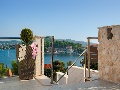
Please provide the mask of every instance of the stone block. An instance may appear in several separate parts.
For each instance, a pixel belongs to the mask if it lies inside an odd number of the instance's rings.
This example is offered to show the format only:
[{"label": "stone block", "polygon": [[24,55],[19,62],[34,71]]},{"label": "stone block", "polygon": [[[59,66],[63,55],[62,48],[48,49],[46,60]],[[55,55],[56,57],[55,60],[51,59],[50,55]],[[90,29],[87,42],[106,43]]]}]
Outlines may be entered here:
[{"label": "stone block", "polygon": [[[98,51],[98,62],[99,76],[100,78],[106,80],[117,83],[120,83],[120,66],[119,68],[120,64],[120,25],[113,25],[115,26],[111,26],[107,27],[109,26],[99,28],[99,35],[98,33],[99,37],[98,35],[99,42]],[[113,35],[112,39],[109,39],[108,41],[107,36],[108,35],[107,32],[108,28],[112,28],[111,31],[111,32]]]},{"label": "stone block", "polygon": [[114,40],[120,40],[120,35],[115,34],[112,38]]}]

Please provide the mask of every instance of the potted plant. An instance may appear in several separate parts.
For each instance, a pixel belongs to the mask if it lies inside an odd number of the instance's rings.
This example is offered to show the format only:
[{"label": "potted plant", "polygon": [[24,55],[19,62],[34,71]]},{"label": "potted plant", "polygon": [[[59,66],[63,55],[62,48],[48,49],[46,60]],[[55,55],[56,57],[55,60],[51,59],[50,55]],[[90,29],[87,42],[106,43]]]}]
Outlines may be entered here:
[{"label": "potted plant", "polygon": [[23,80],[33,79],[34,69],[35,63],[35,59],[38,51],[37,50],[37,45],[34,41],[33,43],[34,40],[33,33],[30,29],[26,28],[24,29],[22,29],[21,34],[20,33],[21,39],[23,44],[21,45],[17,45],[16,49],[18,62],[18,68],[19,78]]}]

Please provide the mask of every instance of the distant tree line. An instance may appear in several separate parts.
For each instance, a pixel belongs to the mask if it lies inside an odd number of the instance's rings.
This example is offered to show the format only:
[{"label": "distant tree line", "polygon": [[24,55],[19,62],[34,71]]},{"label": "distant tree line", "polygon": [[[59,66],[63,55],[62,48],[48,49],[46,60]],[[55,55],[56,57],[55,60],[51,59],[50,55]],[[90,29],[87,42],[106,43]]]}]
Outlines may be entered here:
[{"label": "distant tree line", "polygon": [[[84,50],[84,47],[81,45],[83,44],[71,42],[64,40],[54,40],[54,48],[59,48],[66,49],[66,47],[71,46],[73,47],[71,48],[75,51],[73,52],[80,53]],[[17,47],[15,46],[17,43],[21,44],[20,40],[19,42],[17,41],[9,41],[7,42],[0,42],[1,44],[0,45],[0,49],[14,49]],[[44,43],[44,51],[47,52],[49,47],[51,47],[52,42],[50,38],[45,38]]]},{"label": "distant tree line", "polygon": [[[82,45],[83,44],[70,42],[64,40],[60,41],[59,40],[55,40],[54,43],[54,48],[63,48],[64,49],[69,46],[72,46],[72,48],[74,51],[75,52],[79,53],[83,52],[84,48]],[[46,53],[48,51],[48,47],[51,47],[52,46],[52,42],[51,39],[47,38],[46,40],[45,38],[44,47],[45,47],[44,50]]]}]

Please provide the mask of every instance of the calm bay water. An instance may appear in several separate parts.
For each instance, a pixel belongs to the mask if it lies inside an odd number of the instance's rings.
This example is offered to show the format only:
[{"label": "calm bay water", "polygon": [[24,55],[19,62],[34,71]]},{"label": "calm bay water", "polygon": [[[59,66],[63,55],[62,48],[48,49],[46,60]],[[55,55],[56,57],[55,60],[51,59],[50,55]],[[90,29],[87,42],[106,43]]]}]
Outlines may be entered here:
[{"label": "calm bay water", "polygon": [[[16,53],[15,49],[11,49],[9,50],[0,50],[0,63],[4,63],[4,67],[5,66],[7,65],[7,67],[11,68],[11,64],[12,60],[17,60],[16,57]],[[78,55],[54,55],[54,60],[60,60],[64,62],[65,62],[65,63],[67,67],[67,62],[71,60],[71,61],[75,62],[73,61],[78,58]],[[47,64],[51,63],[51,55],[49,54],[45,54],[44,57],[44,63]],[[83,56],[77,61],[76,65],[79,66],[81,66],[80,61],[82,58],[83,60]]]}]

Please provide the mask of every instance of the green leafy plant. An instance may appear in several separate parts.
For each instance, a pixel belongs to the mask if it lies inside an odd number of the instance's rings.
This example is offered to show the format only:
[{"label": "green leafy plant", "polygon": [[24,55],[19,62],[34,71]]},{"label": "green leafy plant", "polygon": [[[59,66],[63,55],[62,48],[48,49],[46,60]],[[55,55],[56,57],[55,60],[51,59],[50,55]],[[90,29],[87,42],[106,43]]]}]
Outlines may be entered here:
[{"label": "green leafy plant", "polygon": [[21,38],[25,45],[28,45],[32,43],[33,39],[33,33],[30,29],[26,28],[24,29],[22,29],[21,34],[20,33]]},{"label": "green leafy plant", "polygon": [[18,75],[18,68],[17,61],[15,60],[13,60],[11,64],[12,66],[12,72],[14,75]]},{"label": "green leafy plant", "polygon": [[3,63],[0,63],[0,78],[2,76],[6,76],[8,68],[5,68]]},{"label": "green leafy plant", "polygon": [[55,60],[53,63],[53,71],[54,69],[53,74],[53,78],[55,82],[56,80],[56,72],[61,72],[65,73],[66,69],[65,68],[65,63],[60,60]]},{"label": "green leafy plant", "polygon": [[71,66],[72,65],[72,61],[68,61],[67,64],[67,66]]},{"label": "green leafy plant", "polygon": [[44,69],[44,72],[45,76],[49,77],[50,79],[51,75],[51,68],[49,69]]}]

